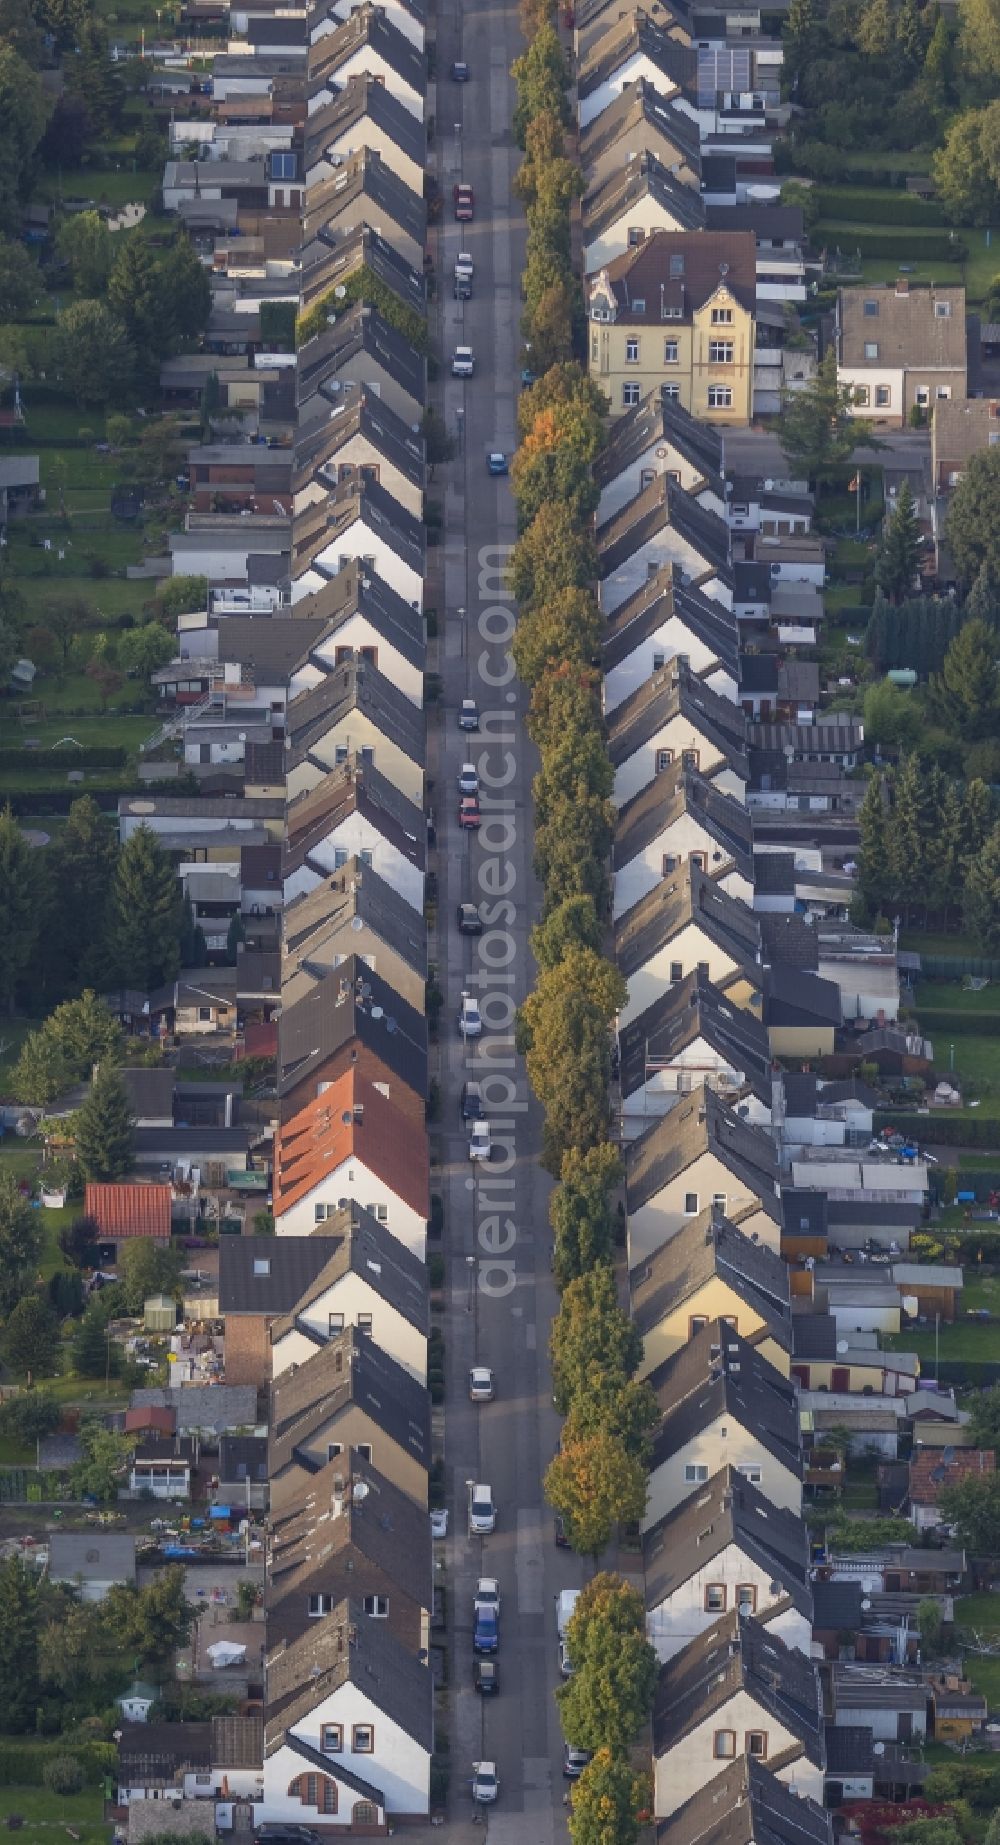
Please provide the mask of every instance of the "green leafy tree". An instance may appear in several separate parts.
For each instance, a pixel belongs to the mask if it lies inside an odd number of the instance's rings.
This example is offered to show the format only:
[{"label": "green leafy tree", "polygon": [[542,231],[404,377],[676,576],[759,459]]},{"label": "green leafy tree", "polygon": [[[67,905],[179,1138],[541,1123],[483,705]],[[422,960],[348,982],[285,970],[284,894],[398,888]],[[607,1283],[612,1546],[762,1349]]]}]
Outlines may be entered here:
[{"label": "green leafy tree", "polygon": [[941,1651],[943,1620],[940,1604],[934,1597],[923,1599],[919,1604],[916,1611],[917,1626],[920,1638],[922,1658],[927,1659],[938,1657]]},{"label": "green leafy tree", "polygon": [[46,874],[41,856],[27,841],[8,804],[0,813],[0,1006],[13,1013],[18,991],[33,965],[45,917]]},{"label": "green leafy tree", "polygon": [[80,1215],[60,1230],[58,1239],[60,1251],[65,1261],[75,1269],[80,1270],[93,1267],[97,1249],[101,1239],[100,1227],[94,1216]]},{"label": "green leafy tree", "polygon": [[[606,1431],[564,1444],[545,1472],[544,1489],[548,1502],[562,1516],[570,1543],[577,1552],[597,1558],[605,1548],[616,1525],[636,1523],[644,1515],[647,1492],[646,1469],[642,1462],[626,1453],[620,1442]],[[564,1723],[570,1728],[569,1717],[564,1710]],[[609,1740],[605,1732],[600,1740]]]},{"label": "green leafy tree", "polygon": [[555,1404],[564,1417],[588,1385],[592,1368],[603,1366],[615,1380],[623,1383],[634,1375],[642,1356],[642,1337],[619,1305],[614,1274],[608,1263],[602,1263],[568,1284],[563,1291],[559,1312],[552,1324],[550,1339]]},{"label": "green leafy tree", "polygon": [[118,663],[126,672],[135,673],[143,679],[175,657],[177,651],[175,641],[159,623],[151,622],[124,632],[118,643]]},{"label": "green leafy tree", "polygon": [[91,0],[35,0],[35,9],[39,25],[55,39],[57,51],[63,52],[76,43],[80,33],[91,13]]},{"label": "green leafy tree", "polygon": [[70,305],[58,317],[51,347],[57,372],[78,405],[99,407],[128,395],[135,364],[135,355],[123,325],[101,300],[81,300]]},{"label": "green leafy tree", "polygon": [[602,630],[602,620],[596,600],[587,589],[570,588],[526,611],[519,620],[512,645],[513,656],[519,677],[532,687],[549,667],[558,663],[576,661],[583,665],[592,663],[598,654]]},{"label": "green leafy tree", "polygon": [[921,539],[909,481],[904,480],[895,506],[887,519],[875,571],[876,581],[885,594],[896,602],[901,601],[912,589],[918,569]]},{"label": "green leafy tree", "polygon": [[185,613],[205,610],[207,606],[208,590],[208,578],[198,575],[180,575],[171,579],[158,591],[156,605],[159,617],[170,617]]},{"label": "green leafy tree", "polygon": [[566,1645],[575,1671],[557,1694],[561,1718],[568,1739],[576,1747],[596,1749],[603,1745],[625,1753],[651,1714],[658,1673],[657,1653],[645,1638],[645,1619],[640,1596],[619,1578],[606,1574],[595,1577],[582,1593],[567,1628]]},{"label": "green leafy tree", "polygon": [[911,748],[919,741],[923,725],[921,706],[913,693],[887,678],[873,683],[866,688],[863,699],[863,718],[866,741],[891,750]]},{"label": "green leafy tree", "polygon": [[[104,1502],[114,1499],[120,1486],[126,1483],[127,1467],[135,1445],[133,1439],[105,1427],[100,1421],[84,1421],[79,1432],[82,1454],[71,1470],[71,1481],[75,1494]],[[114,1623],[108,1616],[108,1600],[118,1592],[121,1585],[114,1585],[103,1605],[106,1629],[115,1633]]]},{"label": "green leafy tree", "polygon": [[29,194],[36,170],[36,154],[45,129],[49,106],[39,75],[9,43],[0,43],[0,228],[15,235],[20,229],[21,207]]},{"label": "green leafy tree", "polygon": [[992,1556],[1000,1554],[1000,1475],[993,1474],[984,1476],[969,1475],[955,1485],[943,1487],[938,1494],[938,1506],[943,1519],[956,1529],[961,1540],[975,1556]]},{"label": "green leafy tree", "polygon": [[560,436],[571,437],[572,422],[567,422],[567,418],[581,417],[582,440],[595,443],[594,454],[600,446],[603,419],[609,408],[607,397],[577,362],[553,365],[519,396],[517,408],[517,423],[522,441],[535,439],[542,413],[553,411],[558,419],[554,424],[540,426],[543,431],[559,428]]},{"label": "green leafy tree", "polygon": [[518,146],[525,148],[528,125],[541,114],[553,116],[565,126],[569,127],[570,115],[566,92],[569,80],[565,58],[555,25],[550,21],[541,25],[524,54],[513,63],[511,73],[517,86],[517,99],[514,115],[514,131]]},{"label": "green leafy tree", "polygon": [[626,1758],[604,1745],[598,1748],[575,1784],[568,1824],[572,1845],[637,1845],[640,1829],[651,1810],[651,1792],[646,1778],[635,1773]]},{"label": "green leafy tree", "polygon": [[547,502],[560,502],[569,508],[576,520],[582,523],[589,520],[597,508],[598,492],[589,462],[569,448],[561,447],[532,453],[520,449],[515,456],[511,471],[511,481],[521,530],[527,528]]},{"label": "green leafy tree", "polygon": [[945,540],[959,575],[968,584],[973,584],[984,567],[990,586],[1000,585],[1000,448],[986,448],[971,455],[950,500],[945,521]]},{"label": "green leafy tree", "polygon": [[148,372],[158,368],[160,358],[168,349],[171,341],[170,304],[161,289],[158,267],[148,242],[134,233],[120,245],[109,276],[106,293],[109,307],[120,321],[139,358],[140,368]]},{"label": "green leafy tree", "polygon": [[984,144],[985,110],[969,109],[957,116],[948,128],[943,145],[935,152],[932,162],[932,174],[937,194],[948,217],[955,225],[983,225],[989,222],[997,201],[997,185]]},{"label": "green leafy tree", "polygon": [[157,283],[163,302],[164,317],[172,340],[185,342],[199,338],[204,331],[211,311],[212,297],[208,272],[187,237],[180,237],[170,248],[156,266]]},{"label": "green leafy tree", "polygon": [[565,590],[586,589],[597,576],[596,554],[589,534],[579,528],[571,509],[556,502],[546,502],[516,544],[513,563],[513,588],[516,599],[523,607],[549,600]]},{"label": "green leafy tree", "polygon": [[558,1171],[569,1148],[588,1149],[607,1138],[607,1091],[610,1074],[610,1021],[625,1002],[626,987],[616,968],[588,950],[579,950],[568,955],[556,968],[541,971],[535,989],[524,1002],[518,1017],[518,1039],[526,1054],[529,1082],[545,1109],[545,1163],[550,1171]]},{"label": "green leafy tree", "polygon": [[533,958],[538,966],[547,969],[557,965],[574,949],[588,949],[598,953],[602,945],[602,929],[593,903],[586,895],[571,896],[549,910],[544,920],[532,930],[530,946]]},{"label": "green leafy tree", "polygon": [[57,252],[61,259],[69,264],[78,296],[96,298],[104,294],[114,259],[115,243],[105,219],[94,209],[69,216],[60,226],[56,242]]},{"label": "green leafy tree", "polygon": [[110,1339],[107,1318],[99,1302],[94,1300],[82,1316],[74,1332],[70,1348],[70,1356],[73,1369],[78,1376],[89,1378],[101,1378],[107,1375],[116,1375],[119,1368],[117,1363],[118,1349]]},{"label": "green leafy tree", "polygon": [[550,1221],[554,1234],[554,1270],[557,1284],[561,1289],[596,1266],[611,1261],[614,1248],[614,1220],[610,1201],[612,1191],[622,1182],[623,1171],[616,1147],[605,1141],[583,1152],[573,1149],[565,1153],[560,1170],[560,1183],[551,1194],[549,1209]]},{"label": "green leafy tree", "polygon": [[822,40],[822,30],[814,0],[790,0],[783,33],[784,49],[784,70],[793,92],[798,78],[810,66],[818,51]]},{"label": "green leafy tree", "polygon": [[610,802],[599,795],[590,793],[585,785],[570,782],[551,804],[544,820],[536,825],[534,861],[536,872],[545,885],[546,911],[580,895],[585,896],[602,916],[607,912],[609,897],[607,864],[614,825],[614,812]]},{"label": "green leafy tree", "polygon": [[1000,825],[993,829],[980,851],[970,864],[966,879],[964,895],[964,917],[966,927],[984,953],[993,955],[1000,944]]},{"label": "green leafy tree", "polygon": [[1000,3],[996,0],[962,0],[959,9],[959,43],[962,65],[973,87],[995,87],[1000,75]]},{"label": "green leafy tree", "polygon": [[871,425],[852,413],[852,388],[839,384],[836,354],[831,347],[819,365],[815,379],[801,390],[787,393],[783,399],[778,435],[784,454],[795,471],[820,482],[836,474],[846,463],[855,449],[865,444],[871,432]]},{"label": "green leafy tree", "polygon": [[45,50],[42,35],[36,22],[30,0],[0,0],[0,40],[8,45],[33,69],[40,67],[44,60]]},{"label": "green leafy tree", "polygon": [[579,326],[583,318],[582,294],[577,279],[570,274],[551,280],[537,292],[522,316],[521,331],[528,346],[531,365],[543,370],[571,360]]},{"label": "green leafy tree", "polygon": [[169,858],[150,829],[141,825],[127,840],[120,853],[111,890],[107,942],[108,956],[116,982],[146,990],[175,977],[180,965],[180,943],[183,915],[181,887]]},{"label": "green leafy tree", "polygon": [[26,1293],[17,1303],[8,1316],[3,1338],[6,1362],[17,1375],[35,1378],[55,1375],[60,1370],[60,1336],[58,1320],[47,1300],[35,1293]]},{"label": "green leafy tree", "polygon": [[38,301],[42,285],[37,262],[24,245],[0,236],[0,320],[9,322],[26,319]]},{"label": "green leafy tree", "polygon": [[112,1064],[103,1064],[98,1068],[87,1097],[74,1119],[74,1133],[76,1156],[86,1177],[91,1180],[106,1181],[119,1179],[131,1170],[134,1157],[134,1136],[135,1122],[119,1072]]},{"label": "green leafy tree", "polygon": [[918,909],[926,912],[929,900],[927,857],[929,842],[940,837],[942,817],[941,813],[942,781],[927,774],[915,753],[903,757],[892,782],[892,813],[887,835],[889,879],[896,900],[905,910]]},{"label": "green leafy tree", "polygon": [[973,620],[965,623],[948,648],[940,674],[932,683],[933,701],[944,722],[955,727],[959,736],[968,741],[995,735],[1000,711],[1000,671],[997,664],[1000,653],[1000,639],[981,622]]},{"label": "green leafy tree", "polygon": [[60,1424],[62,1412],[59,1404],[48,1392],[32,1389],[21,1392],[5,1401],[0,1411],[0,1428],[4,1436],[22,1445],[34,1447],[36,1442],[54,1433]]},{"label": "green leafy tree", "polygon": [[141,1312],[145,1300],[156,1294],[166,1294],[180,1298],[181,1288],[180,1278],[184,1259],[180,1250],[164,1246],[149,1238],[133,1239],[122,1247],[118,1265],[126,1310],[133,1315]]},{"label": "green leafy tree", "polygon": [[114,1584],[103,1602],[104,1623],[123,1649],[136,1655],[152,1666],[165,1666],[188,1638],[195,1610],[185,1599],[185,1572],[183,1566],[177,1564],[159,1572],[147,1586],[141,1589],[129,1584]]},{"label": "green leafy tree", "polygon": [[39,1030],[26,1039],[14,1070],[13,1086],[18,1098],[26,1102],[47,1103],[62,1093],[71,1083],[88,1077],[95,1062],[114,1062],[120,1059],[123,1046],[121,1028],[102,1000],[89,988],[78,999],[65,1002],[54,1011]]},{"label": "green leafy tree", "polygon": [[955,98],[955,62],[952,34],[944,14],[940,11],[925,55],[921,86],[930,109],[936,114],[945,114],[953,106]]},{"label": "green leafy tree", "polygon": [[42,1235],[37,1216],[26,1197],[20,1191],[11,1170],[5,1169],[0,1172],[0,1314],[8,1314],[27,1289],[36,1270],[41,1251]]},{"label": "green leafy tree", "polygon": [[16,1557],[0,1560],[0,1704],[5,1732],[10,1735],[22,1735],[35,1730],[39,1695],[38,1652],[38,1629],[39,1573]]}]

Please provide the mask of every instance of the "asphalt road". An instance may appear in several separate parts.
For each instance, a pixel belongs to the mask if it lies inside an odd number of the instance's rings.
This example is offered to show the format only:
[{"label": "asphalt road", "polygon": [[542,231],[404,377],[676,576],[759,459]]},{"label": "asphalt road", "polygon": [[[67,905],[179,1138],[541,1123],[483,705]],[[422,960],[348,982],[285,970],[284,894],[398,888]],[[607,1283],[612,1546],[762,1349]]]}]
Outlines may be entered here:
[{"label": "asphalt road", "polygon": [[[449,1829],[468,1840],[475,1811],[468,1791],[474,1760],[495,1760],[501,1785],[498,1803],[474,1816],[503,1845],[549,1845],[565,1836],[560,1729],[552,1693],[558,1681],[555,1595],[584,1581],[584,1565],[556,1545],[541,1489],[541,1476],[559,1441],[547,1355],[549,1326],[557,1304],[550,1271],[549,1181],[538,1165],[541,1122],[513,1044],[513,1011],[530,986],[528,934],[538,912],[538,891],[531,867],[530,785],[537,763],[523,725],[525,698],[508,656],[515,615],[503,572],[516,531],[508,484],[487,475],[489,450],[513,451],[520,358],[519,291],[526,227],[510,183],[520,159],[509,130],[514,95],[508,68],[520,49],[515,0],[471,0],[465,7],[443,0],[438,25],[438,139],[445,204],[440,263],[444,358],[443,415],[461,447],[445,478],[445,585],[441,655],[443,725],[433,798],[439,837],[439,976],[443,990],[444,1244],[447,1266],[445,1451],[450,1532],[435,1548],[448,1595],[451,1653],[449,1735],[452,1772]],[[473,1597],[479,1575],[496,1575],[502,1593],[499,1696],[484,1701],[473,1692]],[[472,1166],[460,1114],[460,1088],[468,1076],[483,1081],[495,1141],[491,1163]],[[457,772],[466,760],[480,773],[483,825],[477,836],[458,828]],[[494,1535],[473,1540],[467,1533],[467,1481],[489,1483],[499,1512]],[[457,1024],[464,987],[476,995],[484,1012],[484,1035],[477,1043],[463,1044]],[[475,1407],[466,1394],[471,1363],[490,1364],[496,1376],[496,1401]],[[475,260],[473,297],[463,305],[452,300],[452,266],[460,249]],[[482,904],[486,932],[478,939],[458,935],[454,912],[460,900]],[[475,188],[475,221],[460,227],[452,219],[452,187],[459,176]],[[473,346],[477,372],[467,383],[450,378],[451,353],[459,343]],[[464,696],[475,697],[482,715],[480,734],[469,737],[456,724]],[[449,66],[459,56],[472,66],[468,85],[449,83]]]}]

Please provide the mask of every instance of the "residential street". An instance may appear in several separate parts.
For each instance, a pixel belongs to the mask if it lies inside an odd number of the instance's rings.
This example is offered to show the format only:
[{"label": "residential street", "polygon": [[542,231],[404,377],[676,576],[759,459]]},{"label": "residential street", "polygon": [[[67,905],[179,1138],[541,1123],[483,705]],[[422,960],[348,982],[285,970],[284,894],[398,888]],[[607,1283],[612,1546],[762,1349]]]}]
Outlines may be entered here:
[{"label": "residential street", "polygon": [[[442,1033],[445,1247],[448,1269],[446,1456],[450,1529],[445,1551],[452,1650],[450,1675],[451,1821],[469,1838],[471,1763],[495,1760],[501,1785],[498,1804],[478,1811],[496,1840],[539,1845],[562,1835],[561,1735],[552,1693],[558,1677],[554,1595],[584,1579],[584,1565],[554,1544],[552,1519],[543,1503],[540,1479],[559,1439],[547,1358],[548,1329],[557,1301],[549,1269],[548,1179],[538,1166],[541,1120],[513,1046],[513,1009],[529,988],[528,933],[537,913],[537,889],[531,868],[530,788],[536,760],[523,728],[524,696],[507,655],[514,614],[501,573],[516,531],[508,484],[487,474],[489,450],[514,450],[524,223],[509,186],[520,159],[509,132],[514,93],[508,70],[519,49],[516,4],[443,9],[438,36],[438,133],[445,207],[441,251],[445,421],[460,443],[458,459],[446,470],[444,615],[441,652],[443,727],[435,801],[440,851],[439,962],[445,998]],[[473,1597],[480,1573],[500,1579],[500,1696],[482,1700],[473,1692]],[[472,1166],[460,1113],[461,1084],[469,1077],[482,1081],[494,1139],[492,1162]],[[467,1480],[488,1482],[498,1508],[497,1532],[484,1540],[467,1537]],[[459,829],[457,778],[461,763],[472,760],[480,773],[483,826],[478,834]],[[465,1046],[456,1025],[466,987],[484,1008],[484,1037]],[[473,1362],[490,1365],[496,1375],[496,1401],[479,1407],[468,1400],[468,1369]],[[482,904],[487,931],[479,938],[458,935],[454,911],[461,900]],[[457,304],[452,297],[453,262],[461,249],[475,264],[472,300]],[[459,227],[452,219],[452,187],[459,176],[475,188],[475,220]],[[457,343],[472,345],[477,371],[467,383],[450,377],[451,356]],[[478,737],[458,730],[457,709],[467,695],[476,699],[483,717]],[[458,56],[472,67],[467,86],[449,82],[450,64]]]}]

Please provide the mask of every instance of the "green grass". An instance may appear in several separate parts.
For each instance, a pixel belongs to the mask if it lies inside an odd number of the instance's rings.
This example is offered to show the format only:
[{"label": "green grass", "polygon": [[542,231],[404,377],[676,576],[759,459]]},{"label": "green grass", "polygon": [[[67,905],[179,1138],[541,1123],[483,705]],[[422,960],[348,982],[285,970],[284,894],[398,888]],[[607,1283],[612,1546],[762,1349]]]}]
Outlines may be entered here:
[{"label": "green grass", "polygon": [[847,169],[899,171],[914,175],[929,172],[932,158],[931,150],[896,150],[873,152],[863,148],[850,151],[838,150],[838,157]]},{"label": "green grass", "polygon": [[57,205],[62,200],[89,200],[95,205],[106,204],[117,206],[135,202],[148,204],[155,190],[162,182],[162,172],[133,171],[130,159],[123,157],[120,170],[63,169],[61,174],[43,174],[33,190],[33,200]]},{"label": "green grass", "polygon": [[[938,1349],[941,1362],[963,1360],[996,1362],[998,1345],[996,1327],[959,1321],[953,1324],[942,1324],[940,1328]],[[935,1358],[935,1335],[934,1331],[909,1328],[897,1335],[886,1335],[888,1348],[916,1353],[923,1362],[933,1365]]]},{"label": "green grass", "polygon": [[42,1788],[0,1787],[0,1821],[10,1814],[22,1815],[24,1823],[15,1836],[26,1845],[63,1845],[70,1827],[82,1845],[107,1845],[109,1830],[104,1817],[103,1793],[92,1788],[69,1798],[50,1793]]},{"label": "green grass", "polygon": [[[956,929],[937,932],[908,927],[900,930],[899,946],[910,951],[936,956],[981,956],[981,950],[971,937]],[[934,989],[943,992],[951,990],[949,983],[934,981]]]},{"label": "green grass", "polygon": [[982,1633],[1000,1632],[1000,1594],[985,1592],[957,1598],[955,1605],[955,1623],[964,1628],[973,1628]]},{"label": "green grass", "polygon": [[985,1695],[990,1711],[1000,1707],[1000,1658],[990,1657],[969,1653],[964,1656],[964,1669],[975,1690]]},{"label": "green grass", "polygon": [[[39,722],[30,721],[24,725],[24,735],[37,739],[40,745],[39,755],[47,760],[51,758],[69,768],[73,766],[73,749],[54,750],[53,746],[69,735],[82,746],[112,745],[135,751],[157,725],[151,716],[118,713],[112,708],[105,714],[68,718],[52,715]],[[52,712],[52,701],[46,694],[44,701],[47,712]]]},{"label": "green grass", "polygon": [[[917,982],[915,1003],[919,1016],[930,1018],[936,1011],[963,1012],[970,1015],[970,1029],[975,1029],[981,1020],[985,1024],[985,1015],[991,1015],[1000,1026],[1000,984],[989,984],[978,992],[964,986],[960,980],[923,979]],[[929,939],[954,942],[958,937],[941,936]],[[919,939],[914,932],[903,932],[914,939]]]},{"label": "green grass", "polygon": [[[977,1311],[988,1310],[1000,1316],[1000,1277],[978,1274],[974,1269],[970,1268],[965,1271],[962,1298],[962,1310],[967,1311]],[[1000,1597],[997,1597],[997,1608],[1000,1613]]]}]

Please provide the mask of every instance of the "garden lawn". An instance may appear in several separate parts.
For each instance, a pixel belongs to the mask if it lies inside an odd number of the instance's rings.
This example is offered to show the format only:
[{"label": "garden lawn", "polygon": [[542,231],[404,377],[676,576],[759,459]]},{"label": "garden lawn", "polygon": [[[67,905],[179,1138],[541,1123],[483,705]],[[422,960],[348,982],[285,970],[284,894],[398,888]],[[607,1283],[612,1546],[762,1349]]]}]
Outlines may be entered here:
[{"label": "garden lawn", "polygon": [[104,1817],[103,1793],[96,1789],[86,1789],[78,1795],[67,1797],[56,1795],[43,1788],[0,1787],[0,1823],[6,1821],[8,1815],[19,1814],[24,1822],[15,1835],[25,1845],[65,1845],[68,1827],[82,1845],[107,1845],[109,1829]]},{"label": "garden lawn", "polygon": [[965,1673],[975,1689],[986,1697],[988,1706],[992,1712],[1000,1707],[1000,1658],[967,1653],[963,1660]]},{"label": "garden lawn", "polygon": [[[68,736],[83,747],[102,745],[121,747],[135,753],[157,725],[151,716],[120,713],[111,708],[106,713],[69,717],[59,715],[56,701],[62,691],[53,681],[54,691],[50,694],[48,681],[42,681],[44,706],[48,715],[44,720],[27,720],[21,727],[24,736],[37,740],[39,759],[46,763],[51,761],[72,769],[74,752],[70,745],[58,751],[55,747]],[[93,682],[80,675],[89,690],[95,690]],[[15,735],[10,742],[16,747],[18,739]],[[134,683],[130,689],[134,698]],[[76,705],[74,697],[69,703]]]},{"label": "garden lawn", "polygon": [[[958,980],[923,979],[917,982],[915,1002],[920,1019],[931,1021],[936,1011],[960,1012],[969,1014],[969,1030],[985,1029],[987,1016],[991,1014],[991,1022],[1000,1027],[1000,983],[990,983],[978,992],[967,988]],[[954,942],[962,938],[943,936],[924,939]],[[908,939],[918,940],[918,932],[908,932]],[[948,952],[943,947],[934,951],[942,953]]]},{"label": "garden lawn", "polygon": [[[133,171],[131,159],[123,156],[118,169],[100,171],[88,168],[64,169],[55,174],[43,174],[33,188],[33,200],[57,205],[66,200],[84,202],[93,209],[102,204],[118,206],[136,202],[148,205],[155,191],[162,183],[162,173]],[[162,235],[164,228],[161,220],[157,225]]]},{"label": "garden lawn", "polygon": [[[937,1348],[941,1361],[956,1361],[997,1362],[999,1341],[996,1327],[990,1324],[959,1321],[953,1324],[941,1324]],[[934,1364],[936,1344],[934,1330],[908,1328],[897,1335],[885,1335],[888,1348],[916,1353],[924,1363]]]},{"label": "garden lawn", "polygon": [[964,1596],[955,1601],[955,1620],[957,1625],[966,1629],[974,1629],[981,1633],[1000,1633],[1000,1594],[985,1592],[979,1594]]}]

